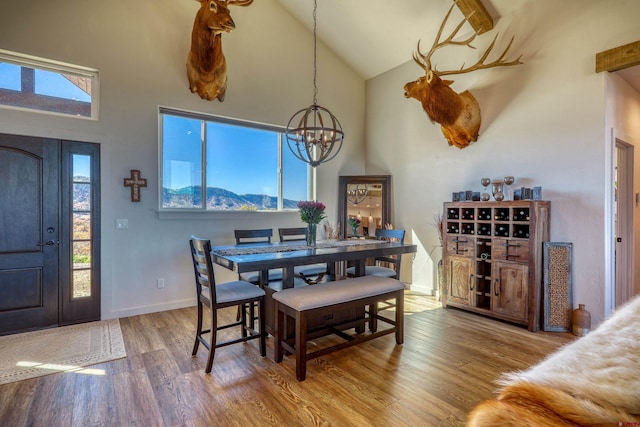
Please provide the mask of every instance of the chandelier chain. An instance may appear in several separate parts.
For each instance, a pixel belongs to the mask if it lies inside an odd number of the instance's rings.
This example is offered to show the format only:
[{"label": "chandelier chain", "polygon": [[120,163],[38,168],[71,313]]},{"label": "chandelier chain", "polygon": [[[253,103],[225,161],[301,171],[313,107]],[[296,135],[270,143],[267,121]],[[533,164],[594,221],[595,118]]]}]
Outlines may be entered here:
[{"label": "chandelier chain", "polygon": [[339,121],[329,110],[317,104],[318,87],[317,82],[317,0],[314,0],[313,15],[313,84],[314,92],[312,105],[296,112],[289,121],[285,134],[288,147],[294,156],[313,167],[317,166],[332,159],[339,153],[343,143],[344,135]]},{"label": "chandelier chain", "polygon": [[313,105],[317,105],[317,94],[318,90],[317,85],[317,39],[316,33],[317,29],[317,0],[314,0],[313,19],[314,27],[313,25],[314,45],[314,61],[313,65],[314,69],[314,75],[313,80],[314,88]]}]

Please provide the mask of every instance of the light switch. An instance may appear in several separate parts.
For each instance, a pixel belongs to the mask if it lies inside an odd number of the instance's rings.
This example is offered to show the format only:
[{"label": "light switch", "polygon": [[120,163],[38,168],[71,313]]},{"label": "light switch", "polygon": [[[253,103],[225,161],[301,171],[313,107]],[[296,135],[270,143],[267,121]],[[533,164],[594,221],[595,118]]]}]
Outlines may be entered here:
[{"label": "light switch", "polygon": [[119,229],[128,229],[128,219],[116,219],[116,228]]}]

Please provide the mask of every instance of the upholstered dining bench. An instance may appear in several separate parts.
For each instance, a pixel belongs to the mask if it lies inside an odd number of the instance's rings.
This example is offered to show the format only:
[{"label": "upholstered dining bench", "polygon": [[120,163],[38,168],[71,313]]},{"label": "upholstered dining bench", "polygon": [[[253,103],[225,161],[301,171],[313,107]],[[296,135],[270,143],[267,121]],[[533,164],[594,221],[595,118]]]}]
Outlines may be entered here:
[{"label": "upholstered dining bench", "polygon": [[[280,363],[283,359],[285,350],[296,357],[296,378],[302,382],[306,376],[306,361],[388,334],[395,333],[396,344],[402,344],[404,339],[404,284],[395,279],[376,276],[364,276],[355,278],[296,288],[287,289],[274,293],[276,318],[275,353],[275,362]],[[361,318],[343,323],[329,325],[318,330],[308,330],[308,320],[323,316],[330,317],[333,313],[346,309],[366,308]],[[321,336],[334,334],[345,340],[329,346],[307,353],[307,342]],[[378,303],[392,300],[395,307],[395,319],[387,318],[378,314]],[[348,333],[346,330],[369,323],[369,333]],[[295,322],[293,338],[286,335],[286,322],[291,319]],[[378,331],[377,321],[383,322],[392,326]]]}]

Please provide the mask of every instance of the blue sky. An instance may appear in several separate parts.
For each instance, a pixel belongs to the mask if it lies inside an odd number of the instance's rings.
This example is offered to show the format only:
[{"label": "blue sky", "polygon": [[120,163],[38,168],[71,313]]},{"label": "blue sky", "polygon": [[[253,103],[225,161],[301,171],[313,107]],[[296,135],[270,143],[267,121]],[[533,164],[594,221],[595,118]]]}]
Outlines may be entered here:
[{"label": "blue sky", "polygon": [[87,155],[81,155],[73,154],[73,176],[80,176],[91,177],[90,172],[90,164],[91,156]]},{"label": "blue sky", "polygon": [[[82,101],[87,102],[91,101],[90,96],[66,79],[59,73],[35,69],[35,92],[38,94]],[[0,88],[21,91],[21,76],[20,67],[16,65],[5,63],[0,63]]]},{"label": "blue sky", "polygon": [[[208,122],[206,127],[207,143],[207,186],[223,188],[238,194],[262,194],[277,196],[277,175],[278,169],[277,156],[278,133],[230,125]],[[165,143],[163,147],[165,162],[164,187],[176,189],[199,183],[201,159],[201,124],[200,120],[165,115],[164,126],[164,137]],[[307,200],[307,164],[296,159],[285,144],[283,148],[283,159],[285,198],[296,200]]]}]

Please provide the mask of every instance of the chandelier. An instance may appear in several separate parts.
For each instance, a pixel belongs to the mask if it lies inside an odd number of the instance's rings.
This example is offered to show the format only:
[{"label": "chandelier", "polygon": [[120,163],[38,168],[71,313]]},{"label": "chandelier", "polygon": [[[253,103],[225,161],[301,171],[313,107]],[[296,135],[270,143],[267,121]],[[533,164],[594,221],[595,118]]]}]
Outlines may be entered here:
[{"label": "chandelier", "polygon": [[364,201],[368,192],[368,185],[364,184],[357,184],[355,187],[347,190],[347,199],[350,204],[356,205]]},{"label": "chandelier", "polygon": [[317,9],[317,0],[314,0],[313,18],[314,56],[314,61],[313,65],[314,73],[313,79],[314,93],[312,105],[295,113],[289,121],[285,134],[288,146],[295,157],[315,167],[334,158],[341,149],[344,136],[341,125],[336,117],[327,109],[317,104],[317,39],[316,35],[317,19],[316,13]]}]

